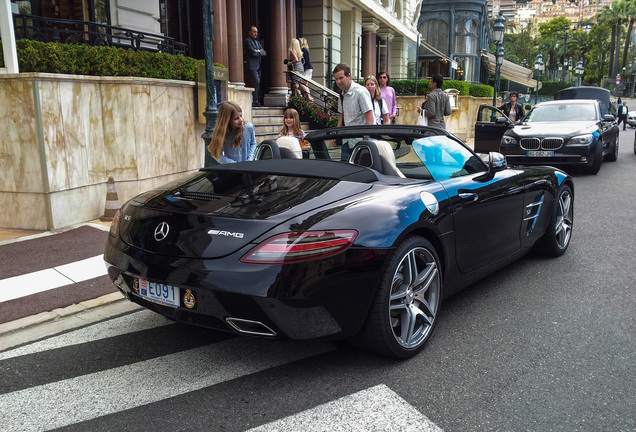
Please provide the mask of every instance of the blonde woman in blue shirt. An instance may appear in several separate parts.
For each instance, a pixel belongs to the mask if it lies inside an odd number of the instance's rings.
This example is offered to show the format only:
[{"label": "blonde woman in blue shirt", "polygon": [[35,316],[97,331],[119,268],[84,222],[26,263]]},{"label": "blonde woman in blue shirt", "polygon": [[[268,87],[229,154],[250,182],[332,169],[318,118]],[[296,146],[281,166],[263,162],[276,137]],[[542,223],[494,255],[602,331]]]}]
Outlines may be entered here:
[{"label": "blonde woman in blue shirt", "polygon": [[253,160],[255,151],[257,145],[255,135],[255,130],[253,124],[244,122],[242,110],[240,106],[234,102],[226,101],[219,106],[217,121],[208,149],[214,159],[222,164]]}]

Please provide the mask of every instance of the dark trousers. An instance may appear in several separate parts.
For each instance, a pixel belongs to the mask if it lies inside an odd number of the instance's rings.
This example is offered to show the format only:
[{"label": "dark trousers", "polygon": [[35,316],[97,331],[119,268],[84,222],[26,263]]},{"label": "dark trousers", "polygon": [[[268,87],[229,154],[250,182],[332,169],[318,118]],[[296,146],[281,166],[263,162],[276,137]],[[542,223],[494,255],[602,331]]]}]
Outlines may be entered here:
[{"label": "dark trousers", "polygon": [[259,65],[259,68],[254,70],[247,70],[250,75],[253,88],[254,86],[253,97],[253,104],[260,102],[260,86],[262,71],[262,69]]},{"label": "dark trousers", "polygon": [[619,115],[617,124],[620,126],[621,122],[623,123],[623,130],[626,130],[627,116],[628,115]]}]

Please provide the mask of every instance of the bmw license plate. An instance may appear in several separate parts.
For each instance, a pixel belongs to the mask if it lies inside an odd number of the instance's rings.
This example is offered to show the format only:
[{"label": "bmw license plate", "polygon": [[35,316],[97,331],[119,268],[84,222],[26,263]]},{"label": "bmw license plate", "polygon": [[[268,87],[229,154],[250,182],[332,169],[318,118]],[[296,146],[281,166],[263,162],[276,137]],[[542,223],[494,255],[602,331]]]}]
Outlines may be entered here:
[{"label": "bmw license plate", "polygon": [[156,302],[175,307],[179,307],[180,291],[178,287],[149,281],[144,279],[139,279],[139,294],[144,298]]},{"label": "bmw license plate", "polygon": [[554,155],[554,151],[528,151],[527,154],[528,157],[553,157]]}]

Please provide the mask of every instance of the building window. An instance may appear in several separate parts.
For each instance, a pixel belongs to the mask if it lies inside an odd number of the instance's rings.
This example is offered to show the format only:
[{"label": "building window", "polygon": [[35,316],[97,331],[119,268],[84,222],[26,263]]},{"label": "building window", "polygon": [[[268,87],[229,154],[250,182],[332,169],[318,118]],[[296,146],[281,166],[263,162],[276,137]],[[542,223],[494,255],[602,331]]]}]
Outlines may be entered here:
[{"label": "building window", "polygon": [[[419,29],[425,41],[432,46],[446,55],[450,54],[449,39],[449,26],[446,21],[439,19],[431,19],[423,22]],[[420,54],[427,54],[426,50],[424,48],[420,48]]]}]

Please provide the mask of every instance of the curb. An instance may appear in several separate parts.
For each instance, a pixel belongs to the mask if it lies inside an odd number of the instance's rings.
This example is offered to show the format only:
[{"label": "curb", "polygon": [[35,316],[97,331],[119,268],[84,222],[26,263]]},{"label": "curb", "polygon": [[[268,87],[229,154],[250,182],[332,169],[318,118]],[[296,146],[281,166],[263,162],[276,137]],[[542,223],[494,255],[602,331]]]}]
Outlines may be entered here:
[{"label": "curb", "polygon": [[60,319],[79,314],[95,308],[112,304],[126,299],[120,292],[116,292],[99,297],[95,299],[85,301],[62,308],[58,308],[48,312],[43,312],[32,316],[26,317],[6,323],[0,324],[0,336],[26,329],[39,325],[60,320]]}]

